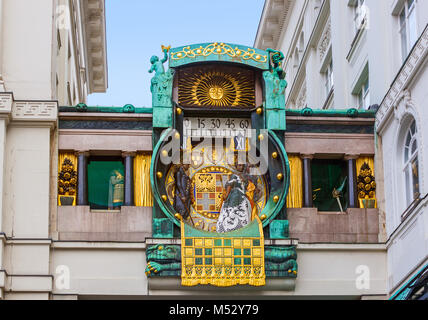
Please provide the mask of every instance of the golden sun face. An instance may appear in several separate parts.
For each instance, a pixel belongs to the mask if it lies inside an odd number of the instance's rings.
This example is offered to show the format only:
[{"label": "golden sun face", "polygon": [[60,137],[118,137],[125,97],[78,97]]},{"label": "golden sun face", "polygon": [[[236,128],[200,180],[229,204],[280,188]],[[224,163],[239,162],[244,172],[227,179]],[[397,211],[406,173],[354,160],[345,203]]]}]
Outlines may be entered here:
[{"label": "golden sun face", "polygon": [[234,68],[227,71],[214,68],[206,68],[208,69],[184,71],[180,74],[179,81],[179,104],[183,106],[221,107],[254,107],[255,103],[255,96],[254,75],[251,71]]},{"label": "golden sun face", "polygon": [[210,97],[214,100],[220,100],[222,99],[224,95],[224,91],[223,88],[216,86],[214,86],[209,89],[209,93]]}]

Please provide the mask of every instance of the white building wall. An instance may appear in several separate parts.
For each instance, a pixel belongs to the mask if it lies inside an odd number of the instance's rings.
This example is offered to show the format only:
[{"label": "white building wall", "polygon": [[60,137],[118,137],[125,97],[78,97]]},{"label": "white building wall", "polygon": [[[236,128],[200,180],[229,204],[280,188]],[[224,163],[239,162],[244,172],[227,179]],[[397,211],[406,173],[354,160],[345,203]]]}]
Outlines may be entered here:
[{"label": "white building wall", "polygon": [[[420,185],[421,199],[427,194],[428,174],[427,158],[428,154],[428,129],[425,124],[428,120],[428,110],[425,105],[428,98],[426,87],[428,80],[427,65],[426,61],[428,36],[427,32],[415,46],[414,53],[408,57],[402,57],[399,15],[406,2],[405,0],[365,0],[368,22],[357,37],[353,21],[355,1],[318,0],[307,0],[303,1],[283,0],[284,7],[293,2],[281,27],[285,31],[276,43],[272,30],[265,28],[265,21],[275,15],[267,4],[258,29],[255,46],[263,48],[268,39],[273,39],[272,47],[283,51],[287,56],[284,66],[289,84],[286,95],[287,107],[300,109],[306,106],[313,108],[333,108],[338,109],[358,107],[358,95],[363,81],[368,71],[370,94],[370,105],[379,104],[381,109],[377,112],[378,124],[378,151],[376,168],[384,169],[383,173],[377,175],[378,192],[384,192],[379,198],[380,212],[386,212],[386,234],[388,250],[388,289],[390,293],[406,280],[416,269],[427,261],[428,243],[427,200],[423,201],[404,222],[401,216],[407,208],[405,200],[404,179],[402,175],[402,156],[397,148],[400,138],[400,132],[409,112],[415,117],[418,126],[420,155],[419,165],[421,178]],[[331,47],[333,62],[334,90],[332,101],[326,104],[325,98],[323,69]],[[415,0],[417,36],[421,36],[428,24],[428,1]],[[305,43],[304,58],[295,59],[297,41],[303,20],[306,29],[304,35],[311,35]],[[303,99],[301,83],[306,83],[305,97]],[[331,33],[327,33],[329,21],[331,22]]]},{"label": "white building wall", "polygon": [[16,100],[34,99],[35,100],[49,100],[54,99],[52,88],[52,55],[53,23],[54,9],[52,0],[42,0],[38,1],[24,0],[3,0],[3,7],[2,26],[3,33],[2,42],[3,54],[2,69],[6,92],[13,92]]},{"label": "white building wall", "polygon": [[[52,287],[53,272],[50,268],[50,252],[51,238],[56,236],[50,232],[50,214],[56,207],[57,145],[55,129],[57,123],[58,105],[73,105],[85,101],[91,85],[93,91],[103,92],[106,88],[105,19],[104,0],[91,1],[89,6],[87,1],[73,0],[0,0],[0,207],[0,299],[44,298],[48,300]],[[97,67],[97,77],[93,76],[92,67]],[[93,41],[101,44],[94,47]]]}]

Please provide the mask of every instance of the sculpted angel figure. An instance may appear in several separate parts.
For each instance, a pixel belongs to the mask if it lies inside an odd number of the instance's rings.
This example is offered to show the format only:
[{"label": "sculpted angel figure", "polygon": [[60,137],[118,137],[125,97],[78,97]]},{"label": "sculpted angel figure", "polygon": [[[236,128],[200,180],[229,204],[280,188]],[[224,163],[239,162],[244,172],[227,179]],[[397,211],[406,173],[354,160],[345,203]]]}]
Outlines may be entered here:
[{"label": "sculpted angel figure", "polygon": [[165,56],[160,60],[158,56],[152,56],[150,60],[151,64],[152,64],[150,70],[147,72],[151,73],[155,72],[155,74],[151,80],[152,106],[169,106],[171,103],[171,93],[173,74],[172,70],[165,71],[163,64],[168,60],[168,54],[170,47],[166,47],[162,46],[162,50]]}]

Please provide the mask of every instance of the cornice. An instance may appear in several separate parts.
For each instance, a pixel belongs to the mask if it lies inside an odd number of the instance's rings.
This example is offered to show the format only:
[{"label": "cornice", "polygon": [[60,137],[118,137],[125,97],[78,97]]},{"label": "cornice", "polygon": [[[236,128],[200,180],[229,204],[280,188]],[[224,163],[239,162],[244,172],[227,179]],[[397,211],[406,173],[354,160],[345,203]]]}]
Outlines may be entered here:
[{"label": "cornice", "polygon": [[26,101],[14,100],[12,93],[0,93],[0,118],[7,118],[7,122],[14,126],[28,126],[35,127],[46,126],[53,127],[56,123],[58,115],[58,105],[57,101]]},{"label": "cornice", "polygon": [[266,2],[263,11],[258,28],[256,37],[254,47],[262,49],[271,48],[277,48],[280,37],[282,32],[286,27],[286,21],[290,11],[291,6],[295,0],[266,0]]},{"label": "cornice", "polygon": [[88,63],[89,93],[97,92],[101,93],[106,92],[108,84],[106,41],[106,29],[105,6],[105,0],[81,0],[80,4],[82,9],[82,18],[84,37],[86,44],[86,55]]},{"label": "cornice", "polygon": [[404,91],[408,85],[418,72],[428,53],[428,25],[415,45],[411,53],[402,67],[381,104],[376,115],[376,128],[377,132],[381,132],[391,115],[395,107],[400,101]]}]

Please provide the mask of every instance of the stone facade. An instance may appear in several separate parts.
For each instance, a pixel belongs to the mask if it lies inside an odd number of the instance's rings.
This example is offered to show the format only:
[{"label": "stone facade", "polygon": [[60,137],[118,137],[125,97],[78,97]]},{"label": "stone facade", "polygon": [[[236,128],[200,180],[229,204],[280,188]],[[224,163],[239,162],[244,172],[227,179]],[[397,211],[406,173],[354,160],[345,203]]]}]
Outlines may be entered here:
[{"label": "stone facade", "polygon": [[[427,97],[425,87],[428,80],[426,75],[428,3],[424,1],[366,0],[361,8],[358,1],[307,0],[303,1],[289,0],[278,1],[267,0],[255,42],[255,46],[261,48],[268,46],[285,51],[287,59],[284,66],[290,86],[287,92],[287,108],[301,108],[301,83],[305,82],[307,87],[306,105],[312,108],[341,109],[345,108],[378,109],[376,116],[376,141],[361,143],[365,145],[375,143],[376,150],[375,165],[378,204],[380,212],[379,230],[381,238],[388,250],[388,295],[393,297],[396,291],[427,264],[427,238],[428,233],[426,206],[426,166],[427,134],[423,124],[427,119],[425,104]],[[406,133],[413,120],[417,123],[419,196],[410,207],[406,199],[406,183],[403,170],[403,148]],[[273,6],[284,8],[285,19],[281,20],[281,36],[276,38],[276,31],[269,27],[269,19],[276,15]],[[327,78],[331,73],[333,79],[330,93],[326,90]],[[318,147],[314,142],[308,149]],[[332,71],[327,67],[332,64]],[[339,140],[341,147],[346,148]]]}]

